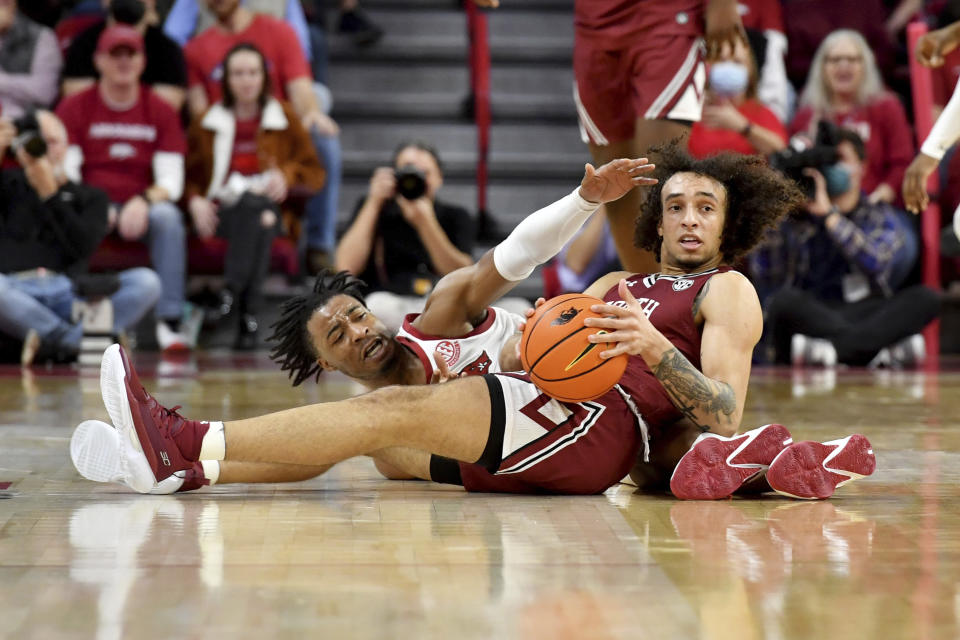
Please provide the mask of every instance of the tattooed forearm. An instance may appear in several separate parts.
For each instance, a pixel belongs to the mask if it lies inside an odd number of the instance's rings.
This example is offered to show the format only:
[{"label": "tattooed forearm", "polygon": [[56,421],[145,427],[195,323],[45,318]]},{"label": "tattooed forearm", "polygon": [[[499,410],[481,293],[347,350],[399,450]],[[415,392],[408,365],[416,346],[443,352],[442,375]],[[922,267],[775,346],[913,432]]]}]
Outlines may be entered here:
[{"label": "tattooed forearm", "polygon": [[652,372],[661,382],[677,408],[701,429],[706,431],[715,425],[730,425],[733,421],[736,408],[736,398],[733,389],[729,384],[711,380],[693,366],[675,347],[665,353],[660,361],[653,367]]}]

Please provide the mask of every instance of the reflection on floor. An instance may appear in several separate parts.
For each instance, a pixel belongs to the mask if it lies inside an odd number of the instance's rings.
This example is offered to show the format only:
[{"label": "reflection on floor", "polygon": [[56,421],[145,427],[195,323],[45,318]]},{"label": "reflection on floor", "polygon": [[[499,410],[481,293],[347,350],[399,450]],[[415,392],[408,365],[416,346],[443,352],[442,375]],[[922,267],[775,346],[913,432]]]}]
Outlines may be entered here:
[{"label": "reflection on floor", "polygon": [[[105,419],[96,371],[0,369],[0,638],[503,638],[626,638],[956,638],[960,632],[960,511],[960,373],[766,370],[755,372],[744,427],[777,421],[789,426],[796,439],[828,439],[859,430],[873,441],[880,471],[821,502],[797,502],[774,496],[701,503],[638,493],[623,484],[595,497],[542,497],[471,495],[447,486],[382,480],[367,459],[349,460],[314,481],[295,485],[219,486],[177,496],[145,496],[79,479],[68,460],[67,443],[72,427],[83,418]],[[326,376],[321,384],[294,390],[263,356],[207,355],[178,362],[138,359],[144,381],[166,404],[183,404],[188,415],[228,419],[352,395],[361,390],[340,376]]]}]

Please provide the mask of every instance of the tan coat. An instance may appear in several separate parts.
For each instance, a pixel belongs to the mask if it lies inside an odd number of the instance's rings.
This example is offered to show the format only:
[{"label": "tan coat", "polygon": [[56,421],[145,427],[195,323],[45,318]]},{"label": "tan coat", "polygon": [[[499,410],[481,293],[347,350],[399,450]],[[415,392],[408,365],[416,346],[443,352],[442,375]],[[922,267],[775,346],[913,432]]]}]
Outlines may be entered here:
[{"label": "tan coat", "polygon": [[[304,187],[310,190],[318,190],[324,185],[326,174],[317,157],[310,136],[290,106],[271,97],[262,111],[257,140],[259,165],[261,172],[275,167],[282,172],[289,187]],[[236,123],[234,113],[218,102],[211,106],[203,116],[192,123],[188,135],[188,149],[184,198],[188,202],[193,195],[209,197],[220,190],[228,176],[232,156]]]}]

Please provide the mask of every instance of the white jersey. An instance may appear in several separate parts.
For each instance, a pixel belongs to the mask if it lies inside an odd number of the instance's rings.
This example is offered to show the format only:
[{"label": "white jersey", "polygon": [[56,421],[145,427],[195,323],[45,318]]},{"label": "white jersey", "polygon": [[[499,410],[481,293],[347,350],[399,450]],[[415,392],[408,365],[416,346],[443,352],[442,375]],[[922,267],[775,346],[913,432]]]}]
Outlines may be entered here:
[{"label": "white jersey", "polygon": [[524,319],[520,316],[495,307],[488,307],[487,316],[483,322],[466,335],[454,338],[448,337],[440,338],[424,334],[411,325],[419,314],[407,314],[396,337],[397,341],[411,350],[418,356],[424,366],[426,383],[430,382],[436,369],[433,355],[436,350],[442,354],[451,372],[469,375],[481,375],[501,371],[499,364],[499,354],[506,341],[517,332]]}]

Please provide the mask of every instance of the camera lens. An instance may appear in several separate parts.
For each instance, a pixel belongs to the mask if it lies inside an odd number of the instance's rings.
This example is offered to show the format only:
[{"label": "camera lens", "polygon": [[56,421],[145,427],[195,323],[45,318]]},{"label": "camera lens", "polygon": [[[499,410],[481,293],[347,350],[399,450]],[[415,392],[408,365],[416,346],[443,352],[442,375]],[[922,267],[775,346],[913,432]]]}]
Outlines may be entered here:
[{"label": "camera lens", "polygon": [[398,194],[409,200],[414,200],[423,196],[426,191],[426,183],[424,173],[416,167],[412,165],[406,165],[394,171],[397,183],[397,190]]}]

